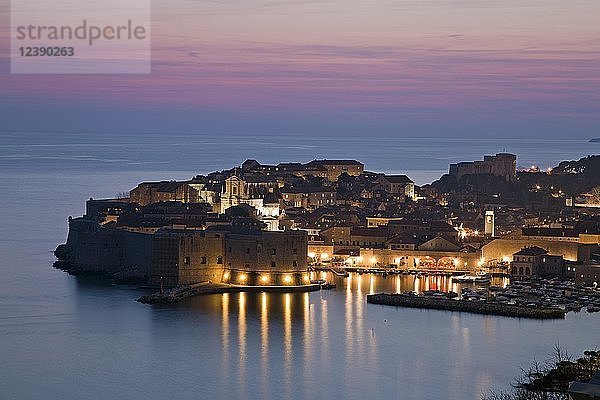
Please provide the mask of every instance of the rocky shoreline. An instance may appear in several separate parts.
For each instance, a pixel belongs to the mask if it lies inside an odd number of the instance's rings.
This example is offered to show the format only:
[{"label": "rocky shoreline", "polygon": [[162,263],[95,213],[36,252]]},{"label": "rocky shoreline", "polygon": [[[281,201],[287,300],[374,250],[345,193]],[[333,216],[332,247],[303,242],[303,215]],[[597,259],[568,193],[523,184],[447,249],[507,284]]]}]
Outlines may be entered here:
[{"label": "rocky shoreline", "polygon": [[53,263],[53,268],[58,269],[73,276],[84,276],[97,277],[105,279],[109,279],[117,283],[126,284],[136,284],[143,285],[148,279],[139,279],[129,276],[125,276],[118,271],[112,272],[100,270],[88,270],[75,266],[64,260],[58,260]]},{"label": "rocky shoreline", "polygon": [[229,293],[236,292],[235,288],[227,285],[211,284],[206,283],[187,287],[169,289],[162,292],[156,292],[149,295],[142,296],[136,300],[143,304],[174,304],[191,297],[204,294],[208,294]]},{"label": "rocky shoreline", "polygon": [[373,304],[396,306],[414,308],[443,310],[474,313],[488,315],[493,315],[522,318],[543,319],[565,319],[565,311],[557,308],[533,308],[515,305],[489,302],[477,302],[440,298],[436,298],[420,296],[409,294],[374,294],[367,296],[367,302]]}]

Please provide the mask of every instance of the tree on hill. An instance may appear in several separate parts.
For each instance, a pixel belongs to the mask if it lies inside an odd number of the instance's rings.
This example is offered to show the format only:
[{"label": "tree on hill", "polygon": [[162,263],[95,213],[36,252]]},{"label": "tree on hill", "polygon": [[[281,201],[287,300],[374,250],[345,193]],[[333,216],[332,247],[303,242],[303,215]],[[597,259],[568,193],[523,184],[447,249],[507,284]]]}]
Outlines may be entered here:
[{"label": "tree on hill", "polygon": [[587,203],[590,205],[600,205],[600,186],[595,186],[589,193],[589,198],[588,196]]}]

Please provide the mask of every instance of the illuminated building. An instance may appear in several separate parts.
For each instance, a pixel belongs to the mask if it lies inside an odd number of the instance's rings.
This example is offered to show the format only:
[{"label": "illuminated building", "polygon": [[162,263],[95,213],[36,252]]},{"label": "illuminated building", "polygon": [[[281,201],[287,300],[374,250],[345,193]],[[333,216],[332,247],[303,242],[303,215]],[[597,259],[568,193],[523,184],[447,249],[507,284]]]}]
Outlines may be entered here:
[{"label": "illuminated building", "polygon": [[151,284],[162,284],[167,287],[188,285],[209,281],[251,286],[278,285],[307,285],[305,277],[307,272],[307,236],[305,231],[291,231],[279,232],[263,231],[249,226],[215,226],[205,230],[163,229],[154,234],[152,257],[152,271]]}]

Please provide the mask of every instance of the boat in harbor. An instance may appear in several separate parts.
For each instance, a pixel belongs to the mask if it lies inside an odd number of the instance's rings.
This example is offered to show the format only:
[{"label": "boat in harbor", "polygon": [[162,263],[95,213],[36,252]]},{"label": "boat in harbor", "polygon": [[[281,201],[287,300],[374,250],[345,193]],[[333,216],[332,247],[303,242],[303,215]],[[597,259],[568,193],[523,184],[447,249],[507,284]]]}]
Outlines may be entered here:
[{"label": "boat in harbor", "polygon": [[479,272],[474,275],[468,274],[456,276],[452,276],[452,280],[459,283],[468,283],[487,284],[491,283],[491,276],[484,272]]},{"label": "boat in harbor", "polygon": [[336,283],[331,282],[328,282],[321,284],[321,289],[324,290],[328,290],[335,289],[337,285],[336,284]]},{"label": "boat in harbor", "polygon": [[582,307],[582,305],[578,303],[574,302],[576,303],[570,303],[565,305],[565,310],[568,311],[572,311],[577,312],[581,311]]},{"label": "boat in harbor", "polygon": [[488,274],[482,274],[484,275],[480,275],[475,278],[474,282],[480,284],[487,284],[491,283],[491,276]]}]

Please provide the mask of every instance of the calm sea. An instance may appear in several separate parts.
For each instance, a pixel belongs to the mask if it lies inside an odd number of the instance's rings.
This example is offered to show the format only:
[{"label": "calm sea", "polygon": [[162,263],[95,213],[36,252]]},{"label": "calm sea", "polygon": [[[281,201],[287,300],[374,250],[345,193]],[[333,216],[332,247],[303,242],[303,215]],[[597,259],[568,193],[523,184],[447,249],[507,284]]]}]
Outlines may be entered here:
[{"label": "calm sea", "polygon": [[[580,141],[437,139],[333,139],[301,137],[232,137],[176,135],[98,135],[93,139],[82,139],[77,135],[53,134],[42,140],[18,133],[0,133],[0,177],[2,216],[0,227],[0,399],[139,399],[270,398],[293,399],[317,398],[370,399],[476,399],[490,387],[507,388],[520,367],[545,358],[557,342],[575,354],[599,344],[600,315],[570,314],[562,321],[537,321],[368,305],[364,297],[370,292],[414,289],[413,278],[357,276],[338,281],[337,290],[302,294],[235,294],[199,297],[171,307],[144,306],[133,301],[144,292],[132,286],[116,286],[103,280],[73,277],[52,268],[52,250],[66,239],[66,217],[83,213],[85,199],[107,197],[129,189],[142,180],[181,178],[235,165],[250,157],[266,162],[310,160],[314,158],[354,158],[364,161],[368,170],[407,173],[419,183],[430,182],[446,170],[449,162],[468,160],[504,150],[518,154],[520,165],[552,166],[558,161],[600,152],[600,145]],[[446,284],[433,278],[419,287]]]}]

